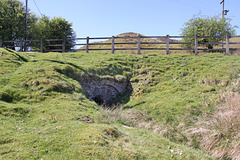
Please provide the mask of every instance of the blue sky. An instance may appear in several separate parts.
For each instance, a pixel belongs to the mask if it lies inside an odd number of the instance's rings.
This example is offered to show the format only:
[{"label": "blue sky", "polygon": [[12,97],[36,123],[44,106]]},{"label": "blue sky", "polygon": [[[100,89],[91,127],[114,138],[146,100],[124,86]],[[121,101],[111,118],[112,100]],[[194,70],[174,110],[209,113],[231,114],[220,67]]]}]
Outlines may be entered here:
[{"label": "blue sky", "polygon": [[[133,32],[140,33],[144,35],[157,35],[161,36],[169,34],[170,35],[179,35],[184,24],[186,22],[194,16],[201,12],[202,15],[207,16],[211,16],[220,15],[222,11],[222,5],[220,5],[221,0],[35,0],[39,10],[37,8],[33,0],[28,0],[30,10],[40,16],[40,12],[52,18],[55,17],[60,17],[64,18],[73,24],[73,28],[77,35],[77,37],[85,37],[90,36],[90,37],[113,36],[127,32]],[[226,17],[232,19],[231,24],[240,26],[240,0],[225,0],[225,9],[230,11]],[[240,35],[240,28],[237,28],[237,34]],[[21,0],[25,5],[25,0]]]}]

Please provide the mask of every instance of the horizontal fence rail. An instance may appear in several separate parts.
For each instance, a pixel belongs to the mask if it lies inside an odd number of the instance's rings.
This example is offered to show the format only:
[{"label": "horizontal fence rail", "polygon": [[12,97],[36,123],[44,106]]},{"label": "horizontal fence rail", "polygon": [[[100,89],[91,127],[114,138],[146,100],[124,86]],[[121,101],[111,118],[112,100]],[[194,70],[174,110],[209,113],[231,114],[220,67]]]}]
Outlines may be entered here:
[{"label": "horizontal fence rail", "polygon": [[[20,51],[36,51],[35,49],[40,52],[66,52],[66,47],[73,47],[80,46],[80,48],[75,50],[81,51],[85,51],[87,53],[90,51],[111,51],[111,53],[121,50],[123,51],[128,50],[135,50],[140,55],[142,50],[165,50],[168,55],[172,49],[172,51],[178,50],[193,51],[197,55],[199,51],[217,51],[224,52],[225,50],[226,55],[229,55],[230,51],[234,51],[239,50],[240,52],[240,48],[230,48],[230,45],[240,45],[240,38],[239,42],[230,42],[230,38],[236,38],[240,37],[240,35],[234,36],[230,36],[226,35],[224,38],[225,41],[213,43],[207,42],[209,43],[200,43],[198,38],[213,38],[218,39],[224,37],[193,36],[168,36],[170,35],[162,36],[144,36],[138,35],[140,36],[130,36],[120,37],[116,36],[108,37],[100,37],[90,38],[92,37],[69,39],[64,38],[62,39],[53,39],[31,40],[24,40],[6,41],[0,40],[0,47],[16,49],[17,46]],[[222,45],[221,48],[215,49],[207,49],[198,46],[203,45],[208,45],[206,44]],[[173,44],[184,45],[193,45],[193,48],[185,48],[181,47],[175,48],[169,46]],[[184,38],[189,38],[194,39],[194,42],[188,43],[181,41]],[[165,45],[165,48],[155,47],[142,47],[145,45]],[[119,40],[123,39],[134,40],[136,41],[130,42],[117,42],[118,38]],[[92,46],[109,46],[106,48],[92,48]],[[150,39],[153,41],[147,42],[142,40],[145,39]],[[136,47],[131,47],[127,46],[125,48],[124,45],[133,45]],[[74,42],[70,44],[66,42],[70,40],[72,42]],[[81,43],[76,43],[76,41],[85,41]],[[123,47],[117,48],[118,45],[123,45]],[[104,42],[98,40],[100,40],[107,40]],[[172,40],[174,39],[182,39],[180,40]],[[91,43],[90,41],[96,41]],[[225,48],[223,48],[223,45],[225,45]],[[52,49],[46,49],[50,47]]]}]

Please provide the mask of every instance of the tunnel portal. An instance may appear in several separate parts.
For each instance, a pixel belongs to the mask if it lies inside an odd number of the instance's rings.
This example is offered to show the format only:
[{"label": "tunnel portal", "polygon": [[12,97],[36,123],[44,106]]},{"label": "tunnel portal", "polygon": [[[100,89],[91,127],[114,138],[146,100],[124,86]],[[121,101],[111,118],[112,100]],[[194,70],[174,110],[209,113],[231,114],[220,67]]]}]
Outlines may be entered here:
[{"label": "tunnel portal", "polygon": [[81,81],[81,84],[83,88],[87,94],[88,98],[94,101],[99,105],[102,106],[106,106],[110,105],[113,100],[119,96],[130,90],[131,90],[131,88],[130,81],[123,77],[105,77],[89,76],[88,78],[84,78],[84,81]]}]

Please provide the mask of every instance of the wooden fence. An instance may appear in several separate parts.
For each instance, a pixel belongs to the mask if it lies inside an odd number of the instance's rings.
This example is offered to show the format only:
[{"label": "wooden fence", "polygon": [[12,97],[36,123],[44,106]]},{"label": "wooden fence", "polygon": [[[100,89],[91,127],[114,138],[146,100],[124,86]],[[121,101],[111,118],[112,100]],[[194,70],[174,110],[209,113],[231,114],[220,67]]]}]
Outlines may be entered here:
[{"label": "wooden fence", "polygon": [[[0,40],[0,47],[9,48],[14,48],[18,47],[20,51],[27,51],[27,48],[31,48],[31,51],[37,48],[39,52],[66,52],[66,47],[69,46],[73,47],[80,46],[82,47],[76,50],[81,51],[86,51],[87,54],[89,51],[98,50],[102,50],[114,52],[120,50],[135,50],[139,55],[144,50],[165,50],[168,55],[171,50],[192,51],[197,55],[200,51],[216,51],[225,52],[227,56],[232,51],[240,50],[240,48],[230,48],[230,45],[239,45],[240,38],[238,42],[230,42],[230,38],[235,38],[240,37],[240,35],[236,36],[231,36],[226,35],[225,41],[214,43],[214,45],[222,45],[222,48],[213,49],[209,49],[201,47],[200,46],[206,43],[199,43],[198,38],[224,38],[222,37],[214,37],[182,36],[144,36],[138,35],[140,36],[132,37],[129,36],[125,37],[104,37],[90,38],[91,37],[70,39],[76,42],[77,41],[84,41],[84,43],[79,43],[67,44],[68,39],[57,39],[35,40],[31,40],[23,41],[25,40],[15,41],[4,41]],[[186,44],[193,45],[193,48],[185,48],[181,47],[175,48],[170,47],[171,44],[186,45]],[[172,39],[182,39],[185,38],[194,38],[195,41],[192,43],[186,43],[180,40],[172,41]],[[116,43],[117,39],[135,39],[135,42],[117,42]],[[162,48],[158,47],[141,47],[144,45],[166,45]],[[117,48],[116,45],[134,45],[138,47],[125,47]],[[109,46],[110,47],[102,48],[90,48],[90,46],[104,46]],[[155,41],[142,41],[142,39],[155,39]],[[47,50],[46,47],[54,47],[54,49]],[[156,39],[164,39],[164,41],[159,41],[161,40],[156,41]],[[90,43],[90,40],[96,41],[94,43]],[[99,40],[105,40],[105,42],[99,42]],[[52,41],[55,44],[51,44]],[[225,48],[223,47],[225,44]]]}]

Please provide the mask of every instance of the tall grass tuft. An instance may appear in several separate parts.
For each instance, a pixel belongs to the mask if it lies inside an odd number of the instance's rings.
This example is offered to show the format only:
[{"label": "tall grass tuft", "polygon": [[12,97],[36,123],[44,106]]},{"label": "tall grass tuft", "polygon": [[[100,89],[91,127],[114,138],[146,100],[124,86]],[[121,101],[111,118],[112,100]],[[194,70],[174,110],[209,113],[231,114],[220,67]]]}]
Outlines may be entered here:
[{"label": "tall grass tuft", "polygon": [[[122,106],[121,105],[117,105],[109,108],[104,108],[104,107],[100,109],[99,120],[100,122],[109,124],[114,123],[119,123],[130,126],[131,127],[138,127],[147,123],[148,121],[149,123],[152,119],[152,117],[147,114],[147,112],[134,109],[124,110]],[[144,127],[139,127],[142,128]]]},{"label": "tall grass tuft", "polygon": [[109,124],[116,123],[123,124],[124,127],[127,127],[132,128],[132,127],[149,130],[168,139],[172,141],[179,142],[181,142],[186,141],[186,137],[180,132],[171,126],[168,126],[163,124],[155,123],[154,117],[150,115],[146,112],[148,111],[143,111],[135,109],[130,109],[124,110],[124,109],[121,105],[117,105],[109,108],[104,107],[100,108],[100,112],[98,116],[98,118],[99,122]]},{"label": "tall grass tuft", "polygon": [[216,109],[211,116],[206,116],[206,115],[201,118],[197,124],[197,127],[189,129],[188,133],[195,138],[201,137],[200,147],[208,150],[214,157],[219,158],[224,158],[236,160],[240,160],[240,94],[235,92],[229,92],[227,93],[221,94],[220,98],[221,104],[216,106]]}]

